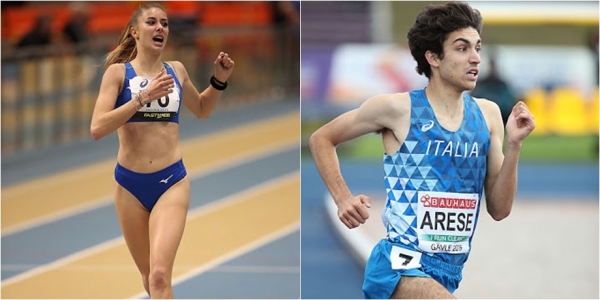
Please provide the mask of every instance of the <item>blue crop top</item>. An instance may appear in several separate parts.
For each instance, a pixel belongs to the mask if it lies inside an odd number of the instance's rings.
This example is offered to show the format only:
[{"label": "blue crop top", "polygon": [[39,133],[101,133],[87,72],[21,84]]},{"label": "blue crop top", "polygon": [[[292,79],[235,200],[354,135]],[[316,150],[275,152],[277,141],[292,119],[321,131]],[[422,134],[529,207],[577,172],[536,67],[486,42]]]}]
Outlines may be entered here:
[{"label": "blue crop top", "polygon": [[[152,101],[137,111],[127,122],[172,122],[179,123],[179,112],[181,105],[181,95],[182,87],[173,69],[168,64],[163,62],[163,63],[168,74],[172,75],[175,85],[171,93],[159,99]],[[152,79],[151,77],[138,76],[132,66],[130,62],[125,62],[125,77],[122,90],[117,99],[115,104],[115,108],[122,106],[136,96],[139,92],[147,87]]]}]

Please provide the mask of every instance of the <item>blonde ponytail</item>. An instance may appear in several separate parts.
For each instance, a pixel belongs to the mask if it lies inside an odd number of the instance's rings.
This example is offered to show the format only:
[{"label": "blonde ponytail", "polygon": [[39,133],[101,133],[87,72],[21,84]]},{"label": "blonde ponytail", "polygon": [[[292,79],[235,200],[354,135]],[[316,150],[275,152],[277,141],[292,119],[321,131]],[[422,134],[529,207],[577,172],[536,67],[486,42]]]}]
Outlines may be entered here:
[{"label": "blonde ponytail", "polygon": [[121,34],[119,40],[117,47],[106,55],[104,67],[106,69],[111,65],[117,63],[124,63],[132,60],[136,57],[137,53],[136,43],[133,37],[130,32],[132,25],[128,24]]}]

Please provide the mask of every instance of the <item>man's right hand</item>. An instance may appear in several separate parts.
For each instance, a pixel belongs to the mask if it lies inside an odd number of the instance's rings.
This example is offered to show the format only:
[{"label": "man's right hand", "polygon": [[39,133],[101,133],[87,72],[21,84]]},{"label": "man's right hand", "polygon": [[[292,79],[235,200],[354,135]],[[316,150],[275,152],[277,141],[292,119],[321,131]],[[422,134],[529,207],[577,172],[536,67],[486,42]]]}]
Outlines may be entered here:
[{"label": "man's right hand", "polygon": [[361,194],[361,195],[356,196],[342,200],[343,201],[338,202],[338,216],[341,222],[350,229],[357,228],[360,224],[364,224],[369,217],[367,209],[371,207],[371,201],[370,197]]}]

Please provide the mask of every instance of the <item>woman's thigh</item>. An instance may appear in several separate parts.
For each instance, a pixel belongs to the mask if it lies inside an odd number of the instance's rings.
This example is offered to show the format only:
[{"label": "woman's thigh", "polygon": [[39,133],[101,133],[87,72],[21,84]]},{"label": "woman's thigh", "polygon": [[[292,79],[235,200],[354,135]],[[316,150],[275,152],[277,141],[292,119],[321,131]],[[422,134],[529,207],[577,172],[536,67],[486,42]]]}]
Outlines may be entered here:
[{"label": "woman's thigh", "polygon": [[149,225],[150,249],[150,264],[163,266],[166,271],[171,271],[176,253],[182,238],[190,201],[190,184],[187,176],[167,190],[160,198],[150,214]]}]

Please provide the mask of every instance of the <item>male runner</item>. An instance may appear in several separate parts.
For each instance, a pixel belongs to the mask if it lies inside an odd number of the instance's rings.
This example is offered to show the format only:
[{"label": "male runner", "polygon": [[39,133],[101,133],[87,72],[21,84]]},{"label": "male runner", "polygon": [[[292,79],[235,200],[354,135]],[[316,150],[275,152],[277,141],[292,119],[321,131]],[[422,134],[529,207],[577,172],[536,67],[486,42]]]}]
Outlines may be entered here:
[{"label": "male runner", "polygon": [[408,35],[409,48],[417,63],[417,72],[430,79],[425,89],[402,93],[377,95],[367,100],[357,109],[344,113],[316,131],[310,138],[310,146],[316,165],[338,208],[339,219],[350,229],[357,227],[369,218],[370,197],[363,195],[353,195],[342,177],[335,148],[339,144],[369,133],[380,132],[385,151],[384,158],[384,179],[387,195],[383,218],[388,235],[375,246],[367,263],[363,291],[365,298],[451,298],[462,278],[462,268],[468,257],[484,190],[487,212],[497,221],[509,216],[517,187],[517,164],[523,141],[535,127],[534,118],[522,101],[515,105],[506,125],[506,141],[504,153],[502,148],[505,134],[499,107],[492,101],[474,98],[463,92],[475,88],[479,72],[482,20],[480,13],[464,3],[450,3],[443,5],[428,5],[418,16]]}]

